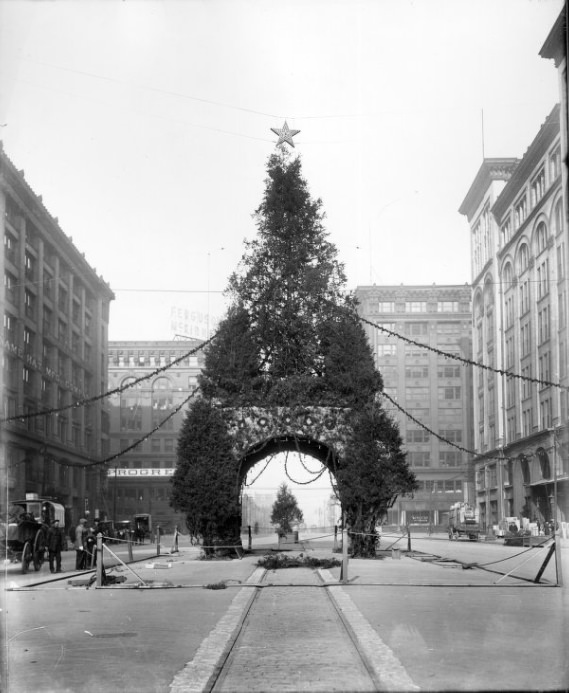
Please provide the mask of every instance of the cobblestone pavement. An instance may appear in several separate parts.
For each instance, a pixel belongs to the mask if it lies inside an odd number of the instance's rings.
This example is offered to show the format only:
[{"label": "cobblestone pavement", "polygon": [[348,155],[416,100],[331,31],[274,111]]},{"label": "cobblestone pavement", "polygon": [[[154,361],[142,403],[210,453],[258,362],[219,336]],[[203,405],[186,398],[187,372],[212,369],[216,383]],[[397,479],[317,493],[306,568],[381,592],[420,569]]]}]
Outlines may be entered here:
[{"label": "cobblestone pavement", "polygon": [[[395,655],[381,640],[360,613],[351,600],[338,586],[323,587],[323,581],[333,579],[328,571],[321,571],[321,579],[314,570],[299,568],[269,572],[265,576],[262,587],[255,598],[248,597],[243,589],[234,599],[231,608],[188,665],[175,679],[170,689],[171,693],[208,690],[215,680],[214,693],[264,692],[269,690],[282,691],[373,691],[380,690],[407,691],[418,690]],[[240,610],[245,614],[242,624],[238,623]],[[231,638],[231,630],[239,633],[235,640]],[[258,579],[258,572],[250,582]]]},{"label": "cobblestone pavement", "polygon": [[213,690],[228,693],[267,691],[268,687],[282,691],[375,691],[376,687],[329,598],[319,584],[318,576],[310,569],[293,569],[269,573],[266,582],[275,586],[262,589],[245,621],[243,629],[224,669],[221,679]]},{"label": "cobblestone pavement", "polygon": [[[226,661],[242,679],[237,689],[224,671],[218,680],[219,690],[276,691],[286,690],[355,691],[363,674],[360,690],[411,690],[415,683],[422,690],[569,690],[569,662],[565,653],[569,635],[568,545],[563,548],[565,587],[553,587],[554,569],[549,565],[543,586],[502,577],[486,570],[465,569],[458,564],[424,562],[404,555],[374,561],[350,560],[348,584],[338,585],[339,569],[322,570],[320,587],[315,573],[298,568],[266,573],[256,566],[259,555],[244,556],[243,560],[199,561],[196,548],[187,545],[171,563],[164,558],[143,561],[121,573],[129,578],[123,587],[97,590],[70,586],[68,577],[34,588],[10,591],[11,578],[0,585],[0,637],[3,641],[2,689],[10,693],[110,693],[187,693],[206,690]],[[493,564],[502,554],[501,548],[478,546],[476,561]],[[345,623],[374,680],[357,663],[360,659],[341,623]],[[323,558],[331,556],[329,549],[311,552]],[[202,589],[223,582],[227,589]],[[136,586],[138,574],[149,588]],[[515,558],[522,564],[533,552]],[[341,677],[349,671],[349,684]],[[536,565],[527,574],[535,575]]]}]

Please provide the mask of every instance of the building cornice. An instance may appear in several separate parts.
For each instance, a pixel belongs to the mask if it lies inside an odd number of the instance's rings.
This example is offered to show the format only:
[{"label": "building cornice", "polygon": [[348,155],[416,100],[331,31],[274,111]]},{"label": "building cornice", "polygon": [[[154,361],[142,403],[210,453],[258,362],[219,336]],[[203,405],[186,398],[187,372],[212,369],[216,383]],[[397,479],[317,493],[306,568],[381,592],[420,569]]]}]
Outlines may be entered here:
[{"label": "building cornice", "polygon": [[522,159],[494,204],[491,211],[498,223],[507,209],[514,201],[522,189],[528,182],[532,173],[555,138],[560,136],[560,106],[556,104],[544,122],[535,138],[526,151]]},{"label": "building cornice", "polygon": [[561,11],[542,47],[539,52],[540,56],[545,59],[553,59],[556,67],[559,67],[564,58],[566,58],[567,24],[566,6],[564,6]]},{"label": "building cornice", "polygon": [[82,278],[86,281],[90,280],[97,289],[106,295],[107,300],[114,300],[115,296],[110,286],[96,271],[88,262],[84,256],[75,245],[70,237],[61,229],[57,218],[52,216],[43,203],[41,195],[37,195],[26,180],[23,171],[18,170],[5,152],[0,140],[0,185],[8,192],[15,197],[15,201],[22,207],[22,216],[24,211],[38,227],[48,229],[59,243],[59,249],[62,254],[67,252],[68,257],[76,266],[80,267],[83,273]]},{"label": "building cornice", "polygon": [[459,209],[459,213],[465,215],[470,222],[480,205],[490,185],[494,181],[509,181],[519,163],[519,159],[513,158],[485,158],[470,188]]}]

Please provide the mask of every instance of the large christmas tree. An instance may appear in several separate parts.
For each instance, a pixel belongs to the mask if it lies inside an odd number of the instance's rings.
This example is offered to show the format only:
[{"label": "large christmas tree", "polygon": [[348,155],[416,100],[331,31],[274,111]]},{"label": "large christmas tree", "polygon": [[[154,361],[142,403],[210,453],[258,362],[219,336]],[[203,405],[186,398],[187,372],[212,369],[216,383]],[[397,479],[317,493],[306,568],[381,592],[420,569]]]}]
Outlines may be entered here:
[{"label": "large christmas tree", "polygon": [[[321,200],[313,200],[301,172],[301,160],[280,149],[269,158],[265,192],[255,216],[258,234],[254,240],[246,242],[240,266],[229,280],[230,309],[216,337],[208,347],[200,384],[204,398],[219,408],[244,407],[280,408],[311,407],[340,407],[345,413],[346,431],[342,453],[333,459],[336,487],[352,533],[353,553],[366,556],[375,551],[375,525],[398,495],[415,489],[415,479],[405,461],[397,426],[384,412],[379,401],[383,381],[374,366],[372,353],[357,315],[355,299],[345,290],[346,278],[334,245],[327,239]],[[204,449],[198,460],[180,445],[178,467],[174,476],[174,508],[189,510],[182,500],[185,474],[194,466],[204,464]],[[179,440],[199,435],[200,404],[196,403],[188,412]],[[234,476],[226,479],[231,490],[240,486],[238,459],[234,460]],[[228,464],[212,452],[208,465]],[[236,509],[227,506],[228,515]]]}]

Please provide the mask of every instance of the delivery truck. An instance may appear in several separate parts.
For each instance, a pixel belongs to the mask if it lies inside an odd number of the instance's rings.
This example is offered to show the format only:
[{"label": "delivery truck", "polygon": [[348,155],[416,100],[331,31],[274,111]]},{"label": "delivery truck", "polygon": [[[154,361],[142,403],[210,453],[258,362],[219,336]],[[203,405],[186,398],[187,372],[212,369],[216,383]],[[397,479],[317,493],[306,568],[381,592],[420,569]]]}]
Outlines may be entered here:
[{"label": "delivery truck", "polygon": [[448,528],[449,540],[457,540],[462,537],[466,537],[472,541],[478,541],[480,533],[479,514],[479,510],[463,502],[457,502],[451,506],[449,513],[449,523]]}]

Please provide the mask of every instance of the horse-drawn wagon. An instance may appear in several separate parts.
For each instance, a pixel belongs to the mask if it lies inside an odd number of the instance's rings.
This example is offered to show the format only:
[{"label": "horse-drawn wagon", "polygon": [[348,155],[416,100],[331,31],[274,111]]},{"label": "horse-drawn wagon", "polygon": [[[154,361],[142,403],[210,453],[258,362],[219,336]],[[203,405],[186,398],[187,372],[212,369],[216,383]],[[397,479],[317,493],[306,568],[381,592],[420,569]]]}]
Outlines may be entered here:
[{"label": "horse-drawn wagon", "polygon": [[60,521],[60,526],[64,528],[64,506],[47,499],[40,499],[38,495],[29,493],[23,501],[11,501],[8,516],[8,523],[6,527],[6,558],[14,562],[22,562],[22,573],[27,573],[32,563],[35,571],[40,570],[45,558],[48,528],[56,519]]}]

